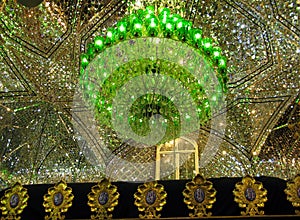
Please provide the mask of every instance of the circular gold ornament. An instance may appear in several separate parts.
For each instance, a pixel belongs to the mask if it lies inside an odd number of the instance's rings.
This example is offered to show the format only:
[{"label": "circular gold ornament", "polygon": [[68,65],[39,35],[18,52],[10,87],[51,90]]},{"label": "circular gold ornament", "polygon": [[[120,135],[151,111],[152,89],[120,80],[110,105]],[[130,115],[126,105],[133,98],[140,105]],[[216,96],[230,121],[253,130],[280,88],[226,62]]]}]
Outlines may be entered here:
[{"label": "circular gold ornament", "polygon": [[139,214],[140,219],[141,218],[160,218],[160,214],[155,213],[161,211],[166,202],[167,193],[164,190],[164,186],[160,184],[158,184],[156,180],[151,182],[147,182],[142,185],[139,185],[137,191],[134,195],[135,200],[134,204],[138,207],[139,212],[144,212],[144,214]]},{"label": "circular gold ornament", "polygon": [[300,210],[297,209],[300,208],[300,174],[297,174],[294,178],[293,180],[287,182],[287,188],[283,191],[285,192],[287,196],[287,200],[292,203],[292,204],[295,209],[295,213],[298,215],[300,215]]},{"label": "circular gold ornament", "polygon": [[246,211],[241,211],[241,215],[248,215],[252,216],[257,215],[263,215],[264,211],[258,209],[264,207],[264,204],[267,200],[267,190],[263,188],[263,184],[261,182],[257,181],[252,177],[248,175],[242,179],[242,181],[237,183],[233,192],[234,196],[235,196],[234,201],[238,203],[240,208],[246,208]]},{"label": "circular gold ornament", "polygon": [[10,188],[6,190],[4,195],[1,199],[0,209],[2,210],[2,218],[0,219],[15,219],[17,220],[22,218],[19,216],[27,205],[27,202],[29,198],[27,191],[28,190],[21,185],[21,184],[17,182]]},{"label": "circular gold ornament", "polygon": [[211,216],[212,214],[211,212],[207,212],[207,209],[211,209],[213,205],[213,204],[216,200],[216,191],[213,187],[213,186],[212,182],[208,181],[203,177],[199,174],[194,177],[194,179],[186,184],[186,189],[183,191],[184,201],[188,208],[194,210],[194,213],[189,213],[190,218],[191,217],[200,217]]},{"label": "circular gold ornament", "polygon": [[119,194],[117,191],[117,187],[111,183],[108,179],[104,178],[98,183],[98,184],[92,187],[91,191],[88,195],[88,206],[90,206],[92,212],[96,212],[96,215],[91,215],[91,219],[95,220],[98,219],[105,219],[112,218],[112,214],[108,213],[113,211],[115,206],[119,204],[118,203]]},{"label": "circular gold ornament", "polygon": [[45,208],[45,212],[50,212],[50,216],[45,216],[45,219],[48,220],[65,219],[65,216],[61,213],[67,212],[69,207],[71,207],[74,196],[72,193],[72,188],[67,186],[67,184],[65,181],[61,180],[61,181],[57,183],[54,187],[50,187],[48,190],[48,193],[44,195],[44,200],[43,205]]}]

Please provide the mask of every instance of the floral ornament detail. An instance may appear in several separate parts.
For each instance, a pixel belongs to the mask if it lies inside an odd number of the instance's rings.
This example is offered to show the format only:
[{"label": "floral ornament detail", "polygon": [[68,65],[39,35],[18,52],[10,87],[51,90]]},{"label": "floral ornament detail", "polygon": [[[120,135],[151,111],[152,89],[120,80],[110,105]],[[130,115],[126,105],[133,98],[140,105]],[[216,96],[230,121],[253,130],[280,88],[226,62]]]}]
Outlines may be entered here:
[{"label": "floral ornament detail", "polygon": [[98,184],[92,187],[91,191],[88,195],[88,206],[90,206],[92,212],[96,212],[96,215],[91,215],[91,219],[93,220],[100,219],[108,219],[112,218],[112,214],[108,213],[113,211],[115,206],[119,204],[118,203],[119,193],[117,192],[117,188],[116,186],[111,184],[111,183],[108,179],[104,178],[98,183]]},{"label": "floral ornament detail", "polygon": [[211,209],[213,205],[213,204],[216,200],[216,191],[213,187],[213,186],[212,182],[208,181],[199,174],[194,177],[194,179],[186,184],[186,189],[183,191],[184,201],[188,208],[194,210],[194,213],[189,213],[190,218],[191,217],[200,217],[211,216],[212,214],[211,212],[207,212],[207,209]]},{"label": "floral ornament detail", "polygon": [[[293,207],[298,208],[300,208],[300,174],[297,174],[294,179],[290,181],[287,182],[287,188],[283,191],[285,192],[287,196],[287,200],[291,202],[293,206]],[[300,210],[298,210],[296,208],[295,212],[298,215],[300,215]]]},{"label": "floral ornament detail", "polygon": [[11,219],[18,220],[22,218],[19,216],[27,205],[27,202],[29,198],[27,191],[27,189],[23,187],[20,183],[17,182],[10,188],[6,190],[4,195],[1,199],[0,209],[2,210],[2,218],[0,219]]},{"label": "floral ornament detail", "polygon": [[235,196],[234,201],[238,203],[240,208],[246,208],[246,211],[241,211],[241,215],[248,215],[252,216],[257,215],[263,215],[264,211],[258,209],[264,207],[264,204],[267,200],[267,190],[263,188],[263,184],[261,182],[257,181],[252,177],[248,175],[242,179],[242,181],[237,183],[233,192],[234,196]]},{"label": "floral ornament detail", "polygon": [[134,204],[138,207],[139,212],[144,212],[144,215],[142,214],[139,215],[140,218],[160,218],[160,214],[155,213],[161,211],[166,202],[167,193],[164,190],[164,186],[160,184],[158,184],[156,180],[151,182],[147,182],[142,185],[138,186],[137,192],[134,195],[135,200]]},{"label": "floral ornament detail", "polygon": [[45,217],[46,220],[59,219],[65,219],[65,216],[61,213],[67,212],[68,208],[72,206],[72,201],[74,197],[72,193],[72,188],[67,186],[67,184],[65,181],[61,180],[61,181],[57,183],[54,187],[50,187],[48,190],[48,193],[44,195],[44,200],[43,205],[45,208],[45,212],[50,212],[50,215]]}]

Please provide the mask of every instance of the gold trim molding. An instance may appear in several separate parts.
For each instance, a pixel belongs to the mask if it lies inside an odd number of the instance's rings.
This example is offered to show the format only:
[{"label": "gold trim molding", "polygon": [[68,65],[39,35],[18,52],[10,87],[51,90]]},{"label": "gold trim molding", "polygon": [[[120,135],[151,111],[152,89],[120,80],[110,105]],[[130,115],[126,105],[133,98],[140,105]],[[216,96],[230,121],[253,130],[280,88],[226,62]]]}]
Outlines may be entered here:
[{"label": "gold trim molding", "polygon": [[234,201],[238,203],[240,208],[246,208],[246,210],[245,211],[241,211],[241,215],[245,216],[246,215],[254,216],[255,215],[264,215],[264,211],[258,209],[264,207],[264,204],[267,200],[267,190],[263,188],[263,184],[261,182],[257,181],[252,177],[248,175],[244,177],[243,177],[242,181],[237,183],[233,192],[234,196],[235,196]]},{"label": "gold trim molding", "polygon": [[88,195],[88,205],[91,209],[91,211],[96,213],[94,216],[92,213],[91,218],[92,220],[101,219],[108,219],[112,218],[112,214],[110,214],[114,209],[114,207],[118,205],[118,199],[120,195],[117,190],[117,187],[111,183],[108,179],[104,178],[103,178],[99,183],[91,188],[91,192]]},{"label": "gold trim molding", "polygon": [[285,192],[287,196],[287,200],[292,203],[292,204],[295,209],[295,213],[298,215],[300,215],[300,210],[297,209],[300,208],[300,174],[297,174],[294,178],[294,179],[287,182],[287,188],[283,191]]},{"label": "gold trim molding", "polygon": [[19,182],[17,182],[10,188],[6,190],[0,201],[0,208],[2,211],[2,215],[1,220],[11,219],[18,220],[22,218],[19,216],[23,211],[27,205],[27,204],[29,197],[28,192],[27,194],[27,189],[22,186]]},{"label": "gold trim molding", "polygon": [[164,187],[162,184],[158,184],[157,181],[147,182],[142,185],[139,185],[137,191],[134,195],[135,200],[134,204],[138,207],[139,212],[144,212],[144,214],[139,214],[139,218],[160,218],[161,215],[156,213],[160,211],[161,211],[163,207],[166,203],[166,199],[167,195],[166,191],[164,191]]},{"label": "gold trim molding", "polygon": [[183,191],[184,201],[188,208],[194,210],[194,213],[189,213],[190,218],[191,217],[202,217],[211,216],[212,214],[211,212],[207,212],[207,209],[211,209],[213,205],[213,204],[216,200],[216,191],[213,187],[213,186],[212,182],[208,181],[202,176],[199,174],[195,176],[193,180],[187,183],[186,184],[186,189]]},{"label": "gold trim molding", "polygon": [[48,189],[48,193],[44,195],[44,200],[43,205],[45,208],[45,212],[50,212],[49,216],[45,215],[45,220],[48,220],[65,219],[65,216],[61,214],[64,213],[68,211],[68,208],[72,206],[72,203],[74,196],[72,193],[72,188],[67,186],[67,183],[63,180],[62,180],[53,186],[55,187],[51,187]]}]

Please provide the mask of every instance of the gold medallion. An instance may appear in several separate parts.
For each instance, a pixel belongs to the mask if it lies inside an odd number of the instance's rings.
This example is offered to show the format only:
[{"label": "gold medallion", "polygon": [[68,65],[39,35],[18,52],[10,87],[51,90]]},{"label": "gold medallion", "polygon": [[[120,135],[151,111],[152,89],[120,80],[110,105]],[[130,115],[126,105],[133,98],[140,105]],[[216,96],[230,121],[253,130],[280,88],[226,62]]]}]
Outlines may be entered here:
[{"label": "gold medallion", "polygon": [[186,184],[186,189],[183,191],[184,201],[188,208],[194,210],[194,213],[189,213],[190,218],[191,217],[200,217],[211,216],[212,214],[211,212],[207,212],[207,209],[211,209],[213,205],[213,204],[216,200],[216,191],[213,187],[213,186],[212,182],[208,181],[199,174],[194,177],[194,179]]},{"label": "gold medallion", "polygon": [[112,218],[112,214],[108,213],[113,211],[115,206],[119,204],[118,203],[119,193],[117,192],[117,188],[116,186],[111,184],[111,183],[108,179],[104,178],[98,183],[98,184],[92,187],[91,191],[88,195],[88,206],[90,206],[91,210],[91,211],[96,213],[95,215],[91,215],[91,219],[93,220],[100,219],[108,219]]},{"label": "gold medallion", "polygon": [[44,200],[43,205],[45,208],[45,212],[50,212],[50,216],[45,216],[45,219],[48,220],[65,219],[65,216],[61,214],[64,213],[68,211],[68,208],[72,206],[72,201],[74,197],[72,193],[72,188],[67,186],[67,184],[65,181],[61,180],[61,181],[57,183],[54,187],[50,187],[48,190],[48,193],[44,195]]},{"label": "gold medallion", "polygon": [[144,214],[139,214],[140,219],[141,218],[160,218],[160,214],[155,213],[161,211],[166,202],[167,193],[164,190],[164,186],[160,184],[158,184],[156,180],[151,182],[147,182],[142,185],[139,185],[137,191],[134,195],[135,200],[134,204],[138,207],[139,212],[144,212]]},{"label": "gold medallion", "polygon": [[300,210],[297,209],[300,208],[300,174],[299,174],[295,176],[293,180],[287,182],[287,188],[283,191],[285,192],[287,196],[287,200],[292,203],[292,204],[295,209],[295,213],[298,215],[300,215]]},{"label": "gold medallion", "polygon": [[264,204],[267,200],[267,190],[263,188],[263,184],[262,183],[257,181],[252,177],[248,175],[242,179],[242,181],[237,183],[233,192],[234,196],[235,196],[234,201],[238,203],[240,208],[246,208],[246,211],[241,211],[241,215],[248,215],[252,216],[257,215],[263,215],[264,211],[258,209],[264,207]]},{"label": "gold medallion", "polygon": [[5,220],[11,219],[18,220],[22,218],[19,216],[23,211],[26,206],[27,206],[27,202],[29,198],[27,191],[27,189],[23,187],[20,183],[17,182],[10,188],[6,190],[4,195],[1,199],[0,209],[2,210],[2,215],[1,219]]}]

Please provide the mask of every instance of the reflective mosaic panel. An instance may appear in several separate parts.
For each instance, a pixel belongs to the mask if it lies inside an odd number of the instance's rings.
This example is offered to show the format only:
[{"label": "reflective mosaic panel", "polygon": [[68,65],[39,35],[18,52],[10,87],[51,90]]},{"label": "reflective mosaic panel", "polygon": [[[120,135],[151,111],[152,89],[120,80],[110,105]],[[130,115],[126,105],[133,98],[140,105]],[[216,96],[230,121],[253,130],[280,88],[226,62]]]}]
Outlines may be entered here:
[{"label": "reflective mosaic panel", "polygon": [[[105,175],[113,180],[130,181],[154,180],[159,161],[161,179],[190,178],[195,174],[195,159],[199,163],[199,168],[205,177],[242,176],[249,174],[254,176],[265,175],[288,179],[293,177],[300,169],[300,75],[299,71],[300,55],[300,30],[299,25],[300,1],[296,0],[235,0],[202,0],[172,1],[140,0],[135,2],[119,0],[94,1],[90,0],[46,0],[34,7],[24,6],[13,0],[0,0],[0,160],[0,191],[19,180],[22,184],[55,183],[63,177],[67,182],[78,182],[97,181]],[[105,128],[105,123],[100,123],[83,101],[79,91],[80,67],[80,55],[86,52],[89,44],[97,36],[104,36],[108,27],[112,27],[125,16],[152,4],[156,12],[162,6],[192,22],[193,26],[202,30],[203,37],[212,38],[222,50],[223,55],[227,58],[228,87],[225,109],[212,120],[201,125],[197,133],[184,136],[193,146],[197,146],[199,154],[190,153],[191,144],[174,145],[168,148],[166,153],[160,152],[161,158],[157,163],[155,144],[149,147],[133,144],[129,141],[117,142],[118,133]],[[224,129],[224,133],[214,129],[214,121]],[[140,44],[140,51],[149,51],[146,45]]]}]

